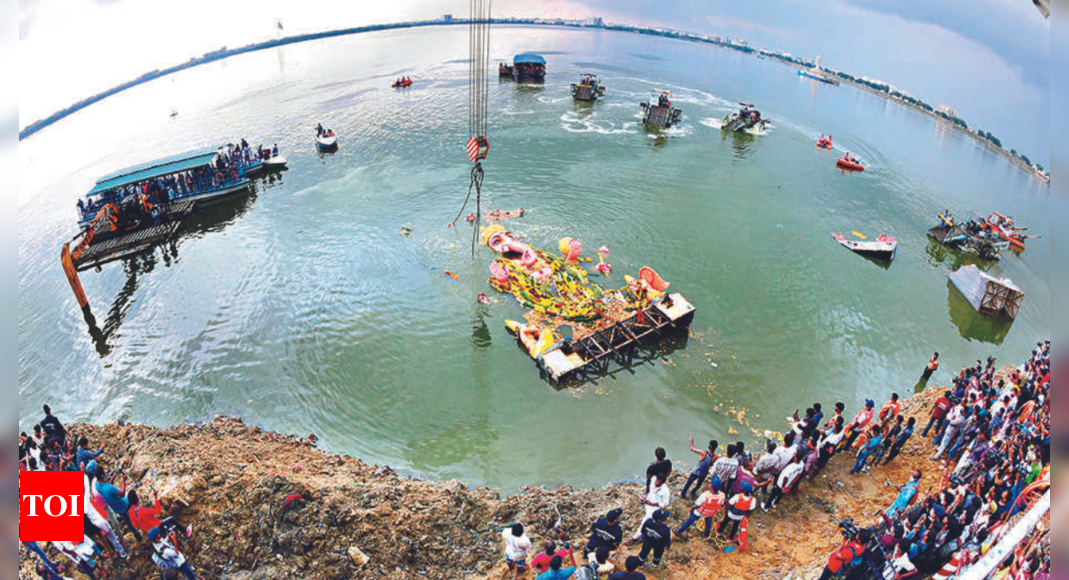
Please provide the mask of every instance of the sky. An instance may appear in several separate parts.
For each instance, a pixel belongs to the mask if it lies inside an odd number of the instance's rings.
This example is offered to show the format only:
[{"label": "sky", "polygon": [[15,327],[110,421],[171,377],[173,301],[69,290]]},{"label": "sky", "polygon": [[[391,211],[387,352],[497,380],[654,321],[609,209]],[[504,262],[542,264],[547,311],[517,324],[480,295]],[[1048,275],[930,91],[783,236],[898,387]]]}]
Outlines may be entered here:
[{"label": "sky", "polygon": [[[604,17],[607,21],[670,27],[742,38],[755,45],[812,57],[820,54],[828,66],[883,80],[933,104],[948,103],[974,124],[996,133],[1008,145],[1049,163],[1050,85],[1050,25],[1027,0],[844,0],[755,2],[751,0],[682,1],[678,0],[499,0],[493,3],[495,16]],[[361,0],[228,0],[220,3],[214,0],[19,0],[19,126],[24,126],[80,99],[154,69],[174,64],[225,45],[232,47],[276,37],[275,21],[282,20],[287,34],[410,19],[435,18],[446,12],[463,16],[468,4],[457,0],[394,0],[386,3]],[[1012,111],[1030,113],[1018,119]]]}]

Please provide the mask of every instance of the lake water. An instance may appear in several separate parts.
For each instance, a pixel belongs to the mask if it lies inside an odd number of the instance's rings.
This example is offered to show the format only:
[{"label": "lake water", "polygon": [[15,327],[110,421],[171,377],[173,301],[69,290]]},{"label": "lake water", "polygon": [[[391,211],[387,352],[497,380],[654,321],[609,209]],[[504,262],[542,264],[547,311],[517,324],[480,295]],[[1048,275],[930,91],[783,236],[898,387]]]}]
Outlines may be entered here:
[{"label": "lake water", "polygon": [[[515,491],[520,484],[598,485],[639,474],[658,444],[682,459],[687,438],[755,441],[753,430],[780,429],[784,416],[817,400],[855,407],[865,399],[911,392],[932,350],[943,353],[942,382],[961,365],[991,354],[1013,362],[1049,332],[1049,189],[1002,158],[943,125],[864,92],[815,84],[781,65],[709,46],[618,33],[501,27],[494,30],[494,63],[526,50],[542,51],[549,62],[549,78],[541,88],[492,81],[484,207],[528,208],[528,215],[507,225],[537,246],[551,251],[565,235],[611,249],[609,286],[622,286],[622,275],[652,265],[699,309],[689,337],[671,341],[611,375],[572,390],[553,389],[505,331],[503,321],[523,314],[515,301],[488,289],[489,249],[470,255],[470,226],[447,229],[468,190],[466,27],[369,34],[303,44],[227,59],[136,88],[85,110],[20,144],[19,237],[19,416],[27,429],[47,401],[65,421],[129,420],[164,425],[233,414],[277,431],[318,434],[323,446],[417,474]],[[291,168],[189,219],[177,241],[133,261],[81,274],[99,328],[89,331],[59,267],[59,248],[75,231],[75,201],[102,175],[134,163],[241,138],[280,146]],[[1015,324],[994,324],[975,315],[946,279],[964,260],[929,243],[926,232],[942,209],[1007,212],[1042,237],[987,269],[1015,281],[1028,295]],[[829,233],[854,231],[899,238],[898,259],[887,269],[840,248]],[[638,103],[663,88],[685,112],[682,126],[658,137],[639,129]],[[723,135],[717,124],[740,101],[755,103],[774,123],[765,135]],[[568,88],[582,70],[597,72],[609,90],[594,106],[573,103]],[[833,168],[837,154],[813,147],[822,131],[869,166],[864,174],[842,175]],[[311,129],[319,121],[340,133],[339,152],[317,154]],[[417,85],[401,93],[388,86],[400,74],[412,75]],[[475,304],[479,291],[493,295],[491,306]]]}]

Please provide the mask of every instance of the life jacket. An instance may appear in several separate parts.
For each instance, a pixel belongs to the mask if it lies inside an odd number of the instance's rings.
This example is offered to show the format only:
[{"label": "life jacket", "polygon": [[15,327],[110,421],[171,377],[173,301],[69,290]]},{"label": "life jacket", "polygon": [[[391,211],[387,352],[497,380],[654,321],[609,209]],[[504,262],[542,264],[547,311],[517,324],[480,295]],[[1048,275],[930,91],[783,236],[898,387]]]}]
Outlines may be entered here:
[{"label": "life jacket", "polygon": [[731,519],[740,519],[753,510],[755,506],[755,500],[753,496],[738,495],[733,498],[733,502],[729,508],[732,516],[737,516]]},{"label": "life jacket", "polygon": [[850,542],[832,554],[828,563],[828,568],[833,572],[838,573],[845,566],[851,563],[861,556],[863,552],[859,545],[854,542]]},{"label": "life jacket", "polygon": [[[901,406],[899,401],[890,401],[881,408],[879,415],[881,421],[886,421],[895,417],[899,414]],[[890,415],[886,414],[890,411]]]},{"label": "life jacket", "polygon": [[703,494],[704,499],[694,510],[699,517],[712,517],[722,508],[725,501],[725,494],[721,492],[714,494]]},{"label": "life jacket", "polygon": [[874,411],[866,407],[859,412],[852,424],[853,428],[856,430],[860,430],[867,426],[873,417]]}]

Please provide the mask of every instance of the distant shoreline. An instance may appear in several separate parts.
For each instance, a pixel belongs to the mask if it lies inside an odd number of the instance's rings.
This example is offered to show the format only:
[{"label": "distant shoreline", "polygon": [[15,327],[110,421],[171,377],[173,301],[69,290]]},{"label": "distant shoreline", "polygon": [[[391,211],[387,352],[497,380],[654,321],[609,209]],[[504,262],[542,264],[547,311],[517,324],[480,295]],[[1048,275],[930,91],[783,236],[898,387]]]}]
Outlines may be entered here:
[{"label": "distant shoreline", "polygon": [[[47,117],[31,123],[19,131],[19,142],[61,120],[91,105],[131,88],[190,68],[242,54],[308,41],[371,32],[437,26],[456,26],[469,24],[468,19],[440,19],[372,25],[296,35],[255,43],[232,49],[224,47],[183,63],[162,69],[157,69],[80,101]],[[558,19],[526,19],[504,18],[491,20],[493,24],[503,25],[536,26],[604,30],[649,35],[713,45],[765,57],[790,67],[812,67],[813,63],[789,55],[750,47],[744,41],[699,35],[681,31],[602,23],[599,18],[596,23]],[[887,92],[876,90],[834,71],[825,71],[834,74],[838,80],[916,111],[956,129],[998,153],[1049,186],[1050,178],[1048,173],[1040,171],[1006,149],[926,109],[895,97]]]}]

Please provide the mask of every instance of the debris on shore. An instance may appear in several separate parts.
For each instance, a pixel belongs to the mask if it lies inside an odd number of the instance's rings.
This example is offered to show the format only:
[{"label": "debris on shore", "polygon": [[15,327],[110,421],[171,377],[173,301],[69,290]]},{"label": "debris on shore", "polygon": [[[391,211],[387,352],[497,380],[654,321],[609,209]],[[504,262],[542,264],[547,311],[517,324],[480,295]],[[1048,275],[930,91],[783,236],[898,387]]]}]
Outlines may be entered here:
[{"label": "debris on shore", "polygon": [[[633,529],[642,513],[640,484],[631,483],[586,490],[531,488],[524,493],[505,497],[487,488],[471,489],[459,481],[433,482],[400,475],[388,467],[370,465],[347,455],[335,455],[316,448],[316,437],[285,436],[245,425],[240,419],[220,417],[206,424],[161,429],[142,425],[71,425],[73,432],[107,444],[109,469],[119,469],[140,485],[158,490],[166,512],[192,523],[196,533],[181,546],[201,577],[229,580],[288,579],[409,578],[418,579],[500,578],[504,572],[499,528],[522,521],[535,541],[556,536],[555,528],[577,548],[585,544],[590,524],[613,507],[625,509],[624,528]],[[927,460],[923,440],[917,437],[908,444],[899,460],[866,476],[849,477],[850,456],[837,457],[815,481],[803,483],[797,496],[786,499],[775,513],[753,515],[748,551],[725,554],[711,542],[694,536],[670,550],[666,565],[651,573],[657,580],[743,578],[778,580],[822,567],[828,553],[838,546],[837,522],[849,516],[864,522],[893,500],[894,490],[883,485],[884,477],[903,482],[915,468],[924,468],[926,481],[938,477]],[[129,559],[107,567],[111,580],[133,580],[158,576],[147,543],[134,544]],[[939,390],[933,387],[904,401],[902,414],[924,418]],[[680,521],[690,504],[676,498],[672,505],[672,522]],[[677,492],[686,473],[677,472],[670,483]],[[625,549],[615,558],[620,562],[635,549]],[[20,553],[24,570],[28,560]]]}]

